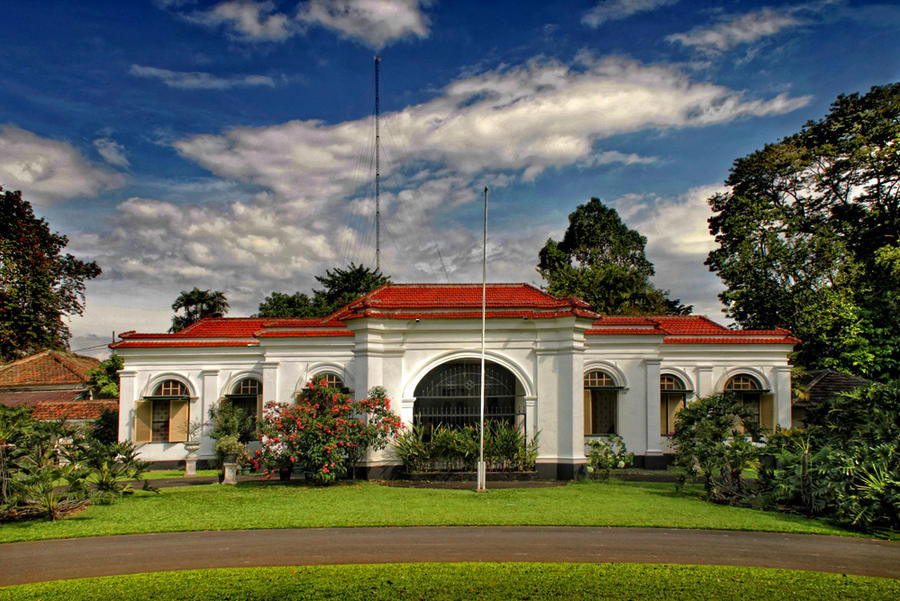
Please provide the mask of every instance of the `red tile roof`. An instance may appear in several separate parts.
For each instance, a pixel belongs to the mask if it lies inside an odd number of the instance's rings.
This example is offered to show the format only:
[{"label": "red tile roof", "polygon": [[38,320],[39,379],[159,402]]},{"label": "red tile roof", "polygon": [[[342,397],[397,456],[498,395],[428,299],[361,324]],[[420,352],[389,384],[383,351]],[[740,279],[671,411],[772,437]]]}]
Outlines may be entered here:
[{"label": "red tile roof", "polygon": [[53,385],[68,386],[82,386],[89,379],[85,372],[99,365],[100,361],[94,358],[56,350],[47,350],[25,358],[0,366],[0,389],[20,388],[24,387]]},{"label": "red tile roof", "polygon": [[589,335],[623,335],[655,334],[664,336],[663,342],[667,344],[784,344],[793,345],[799,342],[788,330],[779,328],[774,330],[732,330],[703,316],[603,316],[592,324],[594,327],[586,332]]},{"label": "red tile roof", "polygon": [[59,403],[39,403],[32,412],[33,417],[40,420],[75,419],[93,420],[100,416],[104,410],[118,411],[118,400],[88,400]]},{"label": "red tile roof", "polygon": [[[274,319],[270,318],[207,318],[175,334],[143,334],[127,332],[120,335],[122,340],[113,344],[113,348],[247,346],[259,345],[259,339],[353,336],[345,322],[354,319],[366,318],[411,320],[416,319],[476,319],[481,318],[482,284],[386,284],[352,302],[325,318]],[[486,291],[487,318],[550,319],[565,316],[593,318],[592,328],[585,333],[589,336],[660,336],[668,344],[730,344],[739,343],[762,344],[797,344],[797,340],[786,330],[756,331],[731,330],[703,316],[601,316],[590,311],[586,302],[576,298],[558,298],[528,284],[488,284]]]},{"label": "red tile roof", "polygon": [[51,403],[59,403],[70,402],[82,396],[84,392],[83,390],[57,390],[55,391],[28,391],[0,392],[0,405],[4,405],[8,407],[15,407],[24,404],[34,406],[40,403],[46,402]]}]

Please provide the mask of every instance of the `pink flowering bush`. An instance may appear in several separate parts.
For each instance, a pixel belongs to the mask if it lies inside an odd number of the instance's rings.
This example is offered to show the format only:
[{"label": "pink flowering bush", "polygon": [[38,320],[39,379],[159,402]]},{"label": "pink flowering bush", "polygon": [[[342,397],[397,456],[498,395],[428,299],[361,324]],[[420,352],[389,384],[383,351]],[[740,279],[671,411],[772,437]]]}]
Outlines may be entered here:
[{"label": "pink flowering bush", "polygon": [[309,382],[293,405],[271,402],[266,404],[260,424],[262,435],[262,447],[251,460],[255,469],[263,469],[270,475],[276,470],[300,468],[312,473],[315,480],[323,484],[331,483],[340,475],[352,470],[354,464],[362,458],[369,449],[383,449],[401,426],[399,418],[390,411],[390,401],[386,398],[384,389],[377,387],[371,389],[367,398],[355,401],[323,380],[315,383]]}]

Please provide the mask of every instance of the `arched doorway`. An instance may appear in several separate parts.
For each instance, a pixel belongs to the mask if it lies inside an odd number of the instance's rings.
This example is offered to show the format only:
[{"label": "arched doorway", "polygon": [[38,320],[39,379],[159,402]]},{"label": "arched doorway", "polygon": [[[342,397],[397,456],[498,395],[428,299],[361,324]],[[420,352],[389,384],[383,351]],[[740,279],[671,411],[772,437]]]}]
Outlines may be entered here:
[{"label": "arched doorway", "polygon": [[[423,427],[427,432],[439,424],[452,427],[460,427],[477,424],[480,416],[480,388],[481,366],[479,359],[462,359],[445,363],[431,370],[416,386],[414,395],[416,399],[413,411],[414,423]],[[519,426],[524,432],[525,422],[524,389],[510,369],[493,362],[485,361],[485,419]]]}]

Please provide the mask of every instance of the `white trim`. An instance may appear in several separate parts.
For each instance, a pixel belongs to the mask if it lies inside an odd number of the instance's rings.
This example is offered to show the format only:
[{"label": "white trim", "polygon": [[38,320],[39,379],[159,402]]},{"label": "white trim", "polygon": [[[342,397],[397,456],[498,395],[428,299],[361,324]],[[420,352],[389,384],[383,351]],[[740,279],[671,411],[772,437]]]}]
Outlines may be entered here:
[{"label": "white trim", "polygon": [[156,387],[165,380],[175,380],[180,382],[187,387],[189,398],[194,399],[199,398],[197,391],[197,387],[193,385],[188,377],[172,372],[165,372],[149,378],[143,392],[138,398],[143,398],[147,396],[151,396]]},{"label": "white trim", "polygon": [[[415,389],[424,377],[439,366],[452,361],[463,359],[469,359],[480,360],[481,354],[479,350],[451,351],[437,355],[426,362],[408,378],[402,388],[403,392],[401,396],[406,399],[415,399]],[[523,397],[537,397],[535,386],[527,371],[512,360],[494,351],[487,350],[485,354],[486,359],[508,369],[517,379],[523,388]]]},{"label": "white trim", "polygon": [[263,387],[263,394],[265,391],[263,384],[263,375],[261,369],[260,371],[254,370],[243,370],[233,373],[229,378],[225,384],[219,398],[223,398],[225,395],[232,394],[235,386],[242,380],[250,378],[259,381],[261,387]]},{"label": "white trim", "polygon": [[[593,359],[584,363],[583,376],[587,374],[592,371],[601,371],[605,372],[612,377],[618,387],[625,391],[629,390],[630,386],[624,372],[614,363],[607,361]],[[583,377],[582,378],[582,390],[583,388]]]},{"label": "white trim", "polygon": [[326,373],[331,373],[339,377],[343,383],[345,388],[355,391],[351,375],[344,365],[335,362],[327,361],[319,361],[321,362],[308,363],[304,375],[295,384],[294,394],[298,394],[304,390],[307,384],[314,376]]},{"label": "white trim", "polygon": [[751,375],[757,379],[763,390],[775,391],[773,385],[761,370],[751,367],[733,367],[725,370],[718,380],[714,388],[714,393],[719,393],[724,392],[724,387],[730,378],[736,375],[745,374]]}]

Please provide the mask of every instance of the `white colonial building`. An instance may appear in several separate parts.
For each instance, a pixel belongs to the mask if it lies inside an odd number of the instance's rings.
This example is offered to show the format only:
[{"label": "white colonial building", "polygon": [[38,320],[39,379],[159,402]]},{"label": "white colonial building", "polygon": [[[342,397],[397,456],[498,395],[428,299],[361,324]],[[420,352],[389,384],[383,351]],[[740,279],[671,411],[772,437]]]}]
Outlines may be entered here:
[{"label": "white colonial building", "polygon": [[[209,318],[174,334],[125,333],[112,346],[124,359],[120,388],[120,438],[138,442],[143,459],[156,462],[182,462],[190,423],[206,419],[209,408],[226,398],[257,415],[264,401],[290,402],[311,378],[327,377],[360,398],[373,386],[383,386],[404,423],[474,423],[478,420],[482,285],[387,284],[324,319]],[[577,298],[559,299],[527,284],[491,284],[487,286],[486,383],[487,413],[493,419],[513,420],[530,434],[539,432],[538,470],[543,477],[570,479],[583,470],[587,441],[614,433],[621,435],[640,466],[664,466],[675,412],[692,399],[729,389],[741,392],[764,428],[791,427],[791,383],[788,355],[797,341],[786,331],[734,331],[700,316],[598,316]],[[370,473],[387,477],[399,463],[389,449],[368,458]],[[203,438],[199,457],[213,457],[212,440]]]}]

